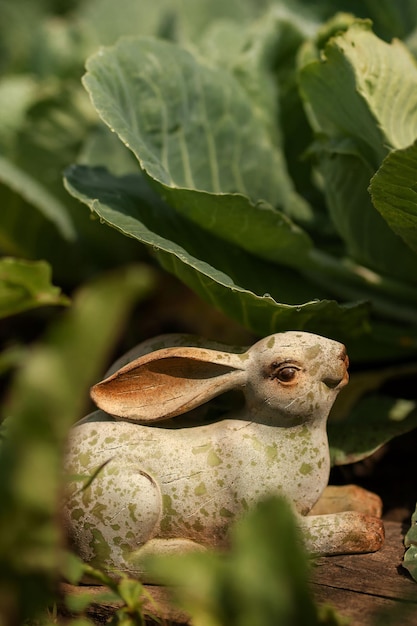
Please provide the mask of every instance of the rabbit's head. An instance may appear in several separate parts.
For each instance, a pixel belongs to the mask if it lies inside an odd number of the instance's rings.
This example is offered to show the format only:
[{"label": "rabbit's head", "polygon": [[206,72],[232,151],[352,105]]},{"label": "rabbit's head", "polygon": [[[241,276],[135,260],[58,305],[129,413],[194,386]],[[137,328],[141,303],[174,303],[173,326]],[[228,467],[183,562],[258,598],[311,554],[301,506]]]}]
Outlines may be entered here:
[{"label": "rabbit's head", "polygon": [[186,412],[229,390],[242,389],[246,399],[246,419],[283,426],[314,419],[326,418],[339,390],[348,381],[346,352],[343,345],[329,339],[305,332],[290,331],[273,335],[261,340],[245,352],[238,353],[198,346],[170,346],[140,356],[115,372],[103,381],[94,386],[91,394],[98,407],[116,417],[143,423],[166,419]]},{"label": "rabbit's head", "polygon": [[292,425],[296,422],[326,419],[339,390],[348,383],[348,359],[344,345],[337,342],[317,335],[304,332],[290,331],[276,334],[261,340],[248,350],[247,378],[245,394],[249,411],[257,420],[265,422],[269,419],[275,424]]}]

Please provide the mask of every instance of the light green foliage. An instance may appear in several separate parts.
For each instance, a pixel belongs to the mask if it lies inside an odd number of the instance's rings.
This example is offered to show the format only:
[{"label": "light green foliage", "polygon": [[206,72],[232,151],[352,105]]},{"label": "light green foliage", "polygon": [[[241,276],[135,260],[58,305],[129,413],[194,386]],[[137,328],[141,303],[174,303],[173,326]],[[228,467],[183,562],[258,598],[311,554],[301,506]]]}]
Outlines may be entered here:
[{"label": "light green foliage", "polygon": [[[65,604],[71,614],[80,615],[74,620],[82,620],[85,612],[91,604],[111,603],[119,606],[113,615],[110,623],[114,626],[144,626],[145,622],[143,606],[146,598],[151,606],[155,603],[141,583],[136,580],[123,576],[118,579],[112,578],[100,571],[85,564],[72,553],[68,552],[64,557],[62,570],[64,578],[74,585],[79,584],[83,576],[87,576],[98,585],[102,586],[99,594],[87,588],[85,592],[72,595],[68,594],[65,599]],[[146,612],[152,615],[152,610]]]},{"label": "light green foliage", "polygon": [[2,258],[0,262],[0,319],[26,310],[42,306],[53,305],[66,305],[70,302],[65,296],[61,294],[60,289],[51,285],[51,268],[44,262],[32,262],[10,258]]},{"label": "light green foliage", "polygon": [[[0,56],[1,75],[0,80],[0,200],[2,208],[0,219],[0,253],[30,259],[43,259],[52,263],[55,279],[72,287],[100,266],[109,267],[122,261],[129,261],[139,256],[127,242],[117,245],[118,235],[108,229],[100,229],[65,191],[62,184],[62,170],[75,160],[96,124],[96,118],[80,82],[85,58],[89,48],[83,26],[75,14],[65,15],[65,10],[71,10],[70,2],[60,9],[55,3],[22,1],[16,4],[8,0],[2,0],[0,8],[2,15],[0,30],[1,45]],[[77,280],[71,268],[78,266]]]},{"label": "light green foliage", "polygon": [[3,624],[22,623],[25,617],[35,616],[53,596],[62,557],[60,549],[63,540],[58,522],[61,492],[61,466],[64,442],[69,428],[82,414],[88,388],[98,376],[108,351],[129,308],[138,297],[143,297],[150,289],[152,278],[146,268],[134,267],[127,271],[116,273],[79,292],[66,316],[51,328],[44,343],[33,349],[15,379],[9,401],[4,408],[4,437],[0,450],[0,589]]}]

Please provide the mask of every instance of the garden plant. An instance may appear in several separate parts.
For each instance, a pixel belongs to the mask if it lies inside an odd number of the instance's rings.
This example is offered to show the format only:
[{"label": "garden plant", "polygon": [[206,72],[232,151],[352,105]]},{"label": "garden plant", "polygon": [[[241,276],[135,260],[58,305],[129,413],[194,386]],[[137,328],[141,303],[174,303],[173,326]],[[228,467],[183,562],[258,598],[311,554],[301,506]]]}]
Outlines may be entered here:
[{"label": "garden plant", "polygon": [[[186,301],[176,305],[185,332],[210,333],[225,342],[258,339],[287,329],[313,332],[345,343],[351,362],[351,382],[337,398],[328,426],[332,465],[343,467],[363,461],[404,433],[415,438],[417,414],[417,4],[411,0],[319,0],[313,4],[307,0],[119,0],[71,0],[0,0],[0,286],[2,405],[0,456],[0,623],[57,623],[63,606],[74,615],[73,623],[88,623],[85,611],[92,597],[62,598],[61,579],[77,583],[87,570],[67,548],[60,513],[65,490],[62,461],[68,429],[88,411],[88,389],[102,377],[113,355],[156,332],[175,331],[166,310],[176,290],[190,298],[202,316],[187,328]],[[198,625],[333,624],[340,618],[317,607],[308,591],[309,560],[298,544],[293,519],[284,501],[264,501],[234,528],[228,558],[215,553],[185,556],[180,567],[165,561],[153,564],[162,577],[185,588],[181,602]],[[142,623],[146,591],[134,579],[113,580],[91,567],[88,576],[103,583],[103,601],[116,597],[121,607],[112,620],[127,625]],[[417,581],[417,539],[412,476],[404,475],[409,512],[404,565]],[[221,322],[223,337],[218,337],[213,319]]]}]

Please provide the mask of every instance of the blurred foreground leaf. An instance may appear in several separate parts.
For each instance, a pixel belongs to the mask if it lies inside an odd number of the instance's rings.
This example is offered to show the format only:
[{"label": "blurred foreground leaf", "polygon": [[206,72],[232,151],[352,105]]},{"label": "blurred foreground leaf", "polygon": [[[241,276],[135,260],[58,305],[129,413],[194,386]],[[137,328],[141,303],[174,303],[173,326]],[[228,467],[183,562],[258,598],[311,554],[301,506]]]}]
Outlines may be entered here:
[{"label": "blurred foreground leaf", "polygon": [[53,596],[61,560],[60,549],[62,539],[59,524],[61,462],[66,435],[73,422],[81,416],[88,389],[103,368],[110,348],[120,331],[128,310],[137,299],[146,296],[152,284],[152,276],[146,268],[136,266],[113,274],[79,291],[70,310],[50,331],[44,343],[34,348],[16,377],[6,411],[6,434],[0,449],[0,591],[1,623],[5,625],[22,623],[27,618],[34,618]]},{"label": "blurred foreground leaf", "polygon": [[[52,223],[61,237],[70,241],[74,241],[76,236],[75,230],[67,209],[58,198],[52,194],[37,180],[29,175],[6,158],[0,157],[0,181],[5,185],[17,193],[40,212],[44,218]],[[1,224],[3,229],[7,225],[7,221],[3,215]],[[17,208],[11,206],[8,211]]]},{"label": "blurred foreground leaf", "polygon": [[84,590],[81,586],[75,594],[68,593],[65,598],[65,603],[70,612],[77,614],[82,613],[92,604],[113,604],[119,607],[114,614],[111,622],[112,626],[145,626],[145,620],[143,608],[145,599],[156,606],[150,594],[138,580],[122,575],[118,578],[111,577],[102,571],[94,568],[84,562],[74,554],[66,551],[62,571],[64,578],[74,585],[78,585],[85,575],[91,581],[95,581],[98,587],[85,586]]},{"label": "blurred foreground leaf", "polygon": [[0,318],[38,307],[52,305],[68,305],[69,301],[61,292],[59,288],[55,287],[51,284],[51,270],[48,264],[42,261],[34,262],[10,258],[2,258],[0,262]]},{"label": "blurred foreground leaf", "polygon": [[147,564],[162,581],[175,586],[173,591],[176,601],[192,618],[192,623],[196,626],[268,626],[273,624],[287,626],[312,626],[320,624],[338,624],[337,619],[331,610],[326,616],[324,622],[320,617],[308,587],[308,560],[302,548],[290,508],[283,499],[272,498],[261,502],[233,527],[230,551],[224,554],[211,551],[186,555],[154,558]]},{"label": "blurred foreground leaf", "polygon": [[413,578],[417,581],[417,505],[415,511],[413,514],[411,520],[411,526],[405,537],[404,544],[408,548],[404,557],[403,566],[409,571]]}]

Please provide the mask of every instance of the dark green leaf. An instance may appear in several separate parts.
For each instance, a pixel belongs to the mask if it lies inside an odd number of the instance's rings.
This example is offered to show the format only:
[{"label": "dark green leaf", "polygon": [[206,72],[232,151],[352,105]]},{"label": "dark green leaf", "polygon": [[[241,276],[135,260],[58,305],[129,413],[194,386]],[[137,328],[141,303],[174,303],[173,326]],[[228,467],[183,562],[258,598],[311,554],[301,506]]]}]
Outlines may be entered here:
[{"label": "dark green leaf", "polygon": [[36,180],[32,178],[22,170],[17,167],[10,161],[0,156],[0,182],[9,187],[14,191],[19,194],[30,204],[40,211],[44,217],[53,224],[62,238],[73,242],[75,236],[75,231],[70,217],[67,210],[61,202]]},{"label": "dark green leaf", "polygon": [[[286,329],[306,329],[340,337],[357,334],[365,329],[366,307],[358,306],[341,306],[332,301],[307,301],[317,296],[317,289],[310,285],[311,292],[301,277],[289,270],[265,263],[229,244],[226,249],[223,243],[177,215],[152,192],[140,176],[113,177],[103,169],[92,169],[77,167],[67,171],[67,189],[98,214],[102,220],[128,235],[150,246],[167,269],[179,277],[203,297],[248,327],[261,334],[266,334]],[[305,304],[293,306],[281,302],[305,302]]]},{"label": "dark green leaf", "polygon": [[343,146],[339,148],[334,147],[331,153],[326,151],[320,154],[319,167],[325,181],[325,194],[329,211],[335,227],[345,242],[348,255],[357,262],[387,277],[391,277],[401,282],[417,283],[417,256],[404,243],[388,219],[384,220],[372,204],[368,189],[369,183],[374,171],[356,154],[343,153]]},{"label": "dark green leaf", "polygon": [[[407,148],[393,151],[388,155],[371,181],[370,190],[374,204],[392,230],[400,236],[414,252],[417,252],[417,142]],[[397,256],[393,255],[391,259],[395,266],[399,264]],[[417,266],[417,256],[415,256],[414,271]]]},{"label": "dark green leaf", "polygon": [[328,425],[328,433],[332,464],[341,465],[357,462],[369,456],[392,438],[410,431],[417,427],[417,402],[389,397],[382,394],[370,394],[358,403],[352,410],[347,418],[342,421],[330,421]]}]

